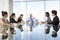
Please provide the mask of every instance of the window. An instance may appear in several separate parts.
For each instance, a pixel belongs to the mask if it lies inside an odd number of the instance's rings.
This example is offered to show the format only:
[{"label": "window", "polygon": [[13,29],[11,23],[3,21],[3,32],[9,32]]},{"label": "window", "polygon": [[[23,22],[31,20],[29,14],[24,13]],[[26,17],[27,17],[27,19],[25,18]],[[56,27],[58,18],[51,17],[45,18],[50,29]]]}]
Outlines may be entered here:
[{"label": "window", "polygon": [[[13,3],[13,12],[16,13],[16,18],[18,18],[20,14],[23,14],[25,16],[23,18],[26,23],[26,20],[28,20],[30,14],[32,13],[34,15],[32,16],[36,18],[40,21],[39,22],[47,20],[45,18],[45,12],[49,12],[51,16],[51,11],[53,10],[57,10],[59,18],[60,16],[60,11],[59,13],[60,9],[59,4],[60,6],[59,2],[60,4],[59,0],[14,0]],[[58,36],[55,38],[51,37],[51,34],[53,30],[52,26],[51,29],[51,30],[49,34],[47,34],[49,35],[45,34],[45,27],[46,29],[45,25],[40,25],[40,23],[37,27],[33,28],[33,31],[31,33],[29,29],[30,29],[29,26],[28,27],[25,23],[25,26],[22,28],[24,28],[24,32],[23,32],[19,35],[23,35],[21,36],[21,40],[24,40],[22,39],[27,40],[60,40],[59,36],[60,38],[60,33],[59,35],[60,31],[59,29]],[[52,15],[51,18],[52,20]],[[18,38],[18,40],[19,40],[19,39]]]}]

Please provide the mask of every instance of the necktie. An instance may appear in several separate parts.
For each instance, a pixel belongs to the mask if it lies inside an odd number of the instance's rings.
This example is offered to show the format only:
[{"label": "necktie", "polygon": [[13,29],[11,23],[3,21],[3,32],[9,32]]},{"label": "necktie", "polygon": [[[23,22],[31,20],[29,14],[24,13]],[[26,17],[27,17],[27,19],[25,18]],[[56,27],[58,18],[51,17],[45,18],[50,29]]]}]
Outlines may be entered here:
[{"label": "necktie", "polygon": [[33,22],[34,24],[32,17],[31,19],[31,26],[33,26]]}]

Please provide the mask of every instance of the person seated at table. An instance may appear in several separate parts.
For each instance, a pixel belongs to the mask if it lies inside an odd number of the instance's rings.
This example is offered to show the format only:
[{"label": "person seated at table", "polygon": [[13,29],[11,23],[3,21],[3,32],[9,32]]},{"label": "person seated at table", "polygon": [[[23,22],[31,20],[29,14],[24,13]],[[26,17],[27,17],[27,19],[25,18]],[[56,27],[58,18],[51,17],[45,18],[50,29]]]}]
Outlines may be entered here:
[{"label": "person seated at table", "polygon": [[23,14],[21,14],[17,21],[17,22],[21,24],[17,27],[21,30],[22,33],[23,29],[22,24],[23,20],[22,17],[23,19]]},{"label": "person seated at table", "polygon": [[[15,17],[15,13],[12,13],[10,17],[10,23],[16,23],[18,22],[14,19]],[[15,33],[14,27],[11,27],[10,30],[12,34],[16,34]]]},{"label": "person seated at table", "polygon": [[52,21],[51,20],[49,12],[45,12],[45,17],[47,17],[47,20],[44,22],[41,23],[47,23],[47,29],[44,31],[48,34],[50,31],[50,26],[48,26],[48,23]]},{"label": "person seated at table", "polygon": [[59,17],[57,15],[57,11],[55,10],[50,11],[52,12],[53,19],[54,20],[47,24],[52,24],[53,26],[54,31],[52,33],[52,37],[56,37],[57,35],[57,33],[59,29],[58,24],[59,26]]},{"label": "person seated at table", "polygon": [[32,31],[33,23],[34,23],[32,14],[30,14],[30,17],[27,21],[27,25],[30,20],[30,31]]},{"label": "person seated at table", "polygon": [[7,34],[8,29],[11,25],[8,21],[7,16],[8,18],[8,13],[6,11],[2,11],[2,18],[0,18],[0,32],[2,35],[2,40],[5,39],[9,38],[8,37],[8,32]]}]

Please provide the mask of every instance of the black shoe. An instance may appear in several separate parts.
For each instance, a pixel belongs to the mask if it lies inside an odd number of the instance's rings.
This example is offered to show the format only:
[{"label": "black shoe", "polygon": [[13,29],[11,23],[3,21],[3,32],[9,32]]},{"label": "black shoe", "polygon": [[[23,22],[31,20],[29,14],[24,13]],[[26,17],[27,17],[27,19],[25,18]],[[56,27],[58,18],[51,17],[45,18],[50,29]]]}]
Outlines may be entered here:
[{"label": "black shoe", "polygon": [[53,31],[52,33],[52,37],[57,37],[57,33]]},{"label": "black shoe", "polygon": [[48,29],[46,29],[45,32],[47,34],[51,31]]}]

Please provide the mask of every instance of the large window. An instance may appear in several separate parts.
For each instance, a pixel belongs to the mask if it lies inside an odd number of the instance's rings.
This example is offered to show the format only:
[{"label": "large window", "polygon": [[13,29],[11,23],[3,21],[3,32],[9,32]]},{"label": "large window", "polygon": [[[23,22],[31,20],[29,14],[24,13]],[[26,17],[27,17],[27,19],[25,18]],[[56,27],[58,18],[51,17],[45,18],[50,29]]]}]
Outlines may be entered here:
[{"label": "large window", "polygon": [[[24,15],[23,20],[26,22],[28,19],[30,14],[34,15],[32,16],[38,19],[39,21],[39,22],[47,20],[45,18],[45,12],[49,12],[50,14],[51,15],[51,11],[53,10],[57,10],[58,15],[60,18],[60,8],[59,4],[60,6],[59,2],[60,4],[59,0],[13,0],[13,11],[16,15],[16,19],[17,18],[21,15],[19,14],[23,14]],[[45,25],[40,25],[40,24],[34,28],[33,27],[33,31],[31,33],[29,29],[29,28],[30,27],[25,24],[24,27],[23,25],[24,31],[20,34],[19,34],[21,39],[22,40],[60,40],[59,36],[60,38],[60,36],[59,32],[60,34],[60,29],[58,32],[58,36],[55,38],[54,39],[51,35],[53,30],[53,27],[51,27],[50,32],[49,34],[45,34],[45,27],[46,29]],[[52,19],[52,15],[51,17],[50,15],[51,19]],[[17,38],[15,40],[19,37],[17,36],[16,35]],[[18,30],[17,33],[19,33],[19,32]],[[19,39],[18,38],[18,40],[19,40]]]}]

